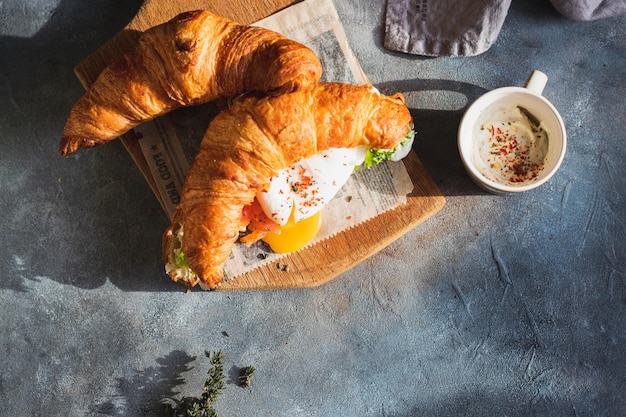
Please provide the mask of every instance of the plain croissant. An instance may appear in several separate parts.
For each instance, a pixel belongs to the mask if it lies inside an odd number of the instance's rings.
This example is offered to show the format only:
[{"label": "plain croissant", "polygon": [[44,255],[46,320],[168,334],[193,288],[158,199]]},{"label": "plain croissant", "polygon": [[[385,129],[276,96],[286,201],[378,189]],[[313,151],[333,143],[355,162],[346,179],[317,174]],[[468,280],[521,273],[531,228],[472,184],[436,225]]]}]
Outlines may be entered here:
[{"label": "plain croissant", "polygon": [[278,94],[313,85],[319,80],[322,70],[320,62],[312,50],[275,32],[263,28],[240,25],[228,19],[201,10],[182,13],[171,20],[144,32],[135,47],[105,68],[91,87],[74,105],[64,128],[60,145],[60,154],[67,155],[82,147],[90,147],[117,138],[142,122],[155,118],[179,107],[205,103],[223,97],[232,97],[246,92],[255,91]]},{"label": "plain croissant", "polygon": [[315,87],[277,96],[246,96],[237,101],[231,108],[220,113],[210,124],[202,140],[201,148],[188,173],[184,185],[182,199],[173,216],[172,223],[163,235],[163,255],[166,265],[182,264],[176,258],[184,254],[184,268],[166,267],[171,278],[193,287],[200,281],[207,287],[214,288],[223,280],[223,266],[241,232],[246,229],[247,223],[242,218],[242,208],[252,202],[257,191],[267,188],[270,178],[280,170],[289,167],[298,161],[329,148],[365,146],[376,149],[392,149],[405,137],[412,126],[411,115],[400,92],[390,97],[379,94],[369,85],[359,86],[337,83],[320,83]]}]

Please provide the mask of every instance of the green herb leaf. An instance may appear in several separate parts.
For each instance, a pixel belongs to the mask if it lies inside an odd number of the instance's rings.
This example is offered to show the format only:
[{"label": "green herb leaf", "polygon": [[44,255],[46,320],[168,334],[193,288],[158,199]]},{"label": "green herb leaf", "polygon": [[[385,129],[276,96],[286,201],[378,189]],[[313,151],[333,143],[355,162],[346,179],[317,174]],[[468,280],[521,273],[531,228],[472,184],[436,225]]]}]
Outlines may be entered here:
[{"label": "green herb leaf", "polygon": [[181,250],[177,255],[175,261],[176,267],[181,268],[189,268],[189,266],[186,260],[185,254]]},{"label": "green herb leaf", "polygon": [[392,150],[384,150],[368,149],[365,157],[364,164],[365,167],[368,168],[389,159],[394,152],[395,148]]},{"label": "green herb leaf", "polygon": [[[366,153],[365,159],[363,165],[367,168],[371,167],[391,158],[391,157],[397,150],[398,146],[390,150],[386,150],[368,149]],[[413,139],[415,135],[415,130],[411,129],[400,143],[399,146],[403,146],[406,142]]]}]

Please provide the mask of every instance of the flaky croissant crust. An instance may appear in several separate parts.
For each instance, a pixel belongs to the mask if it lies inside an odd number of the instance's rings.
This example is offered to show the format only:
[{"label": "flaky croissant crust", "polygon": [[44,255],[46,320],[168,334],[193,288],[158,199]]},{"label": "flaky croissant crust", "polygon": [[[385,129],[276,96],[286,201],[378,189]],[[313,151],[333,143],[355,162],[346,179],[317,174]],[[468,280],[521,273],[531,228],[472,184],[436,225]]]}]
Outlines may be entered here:
[{"label": "flaky croissant crust", "polygon": [[171,225],[163,235],[163,258],[169,262],[179,229],[183,226],[182,248],[189,266],[196,275],[191,280],[170,272],[172,279],[192,286],[200,281],[209,288],[214,288],[222,281],[223,267],[239,235],[248,226],[242,218],[243,207],[251,203],[258,190],[266,189],[270,178],[280,170],[289,167],[298,161],[332,147],[347,147],[366,146],[376,149],[392,149],[406,136],[412,124],[411,117],[401,94],[390,96],[379,95],[370,85],[358,86],[339,83],[320,83],[316,87],[276,96],[247,96],[236,102],[233,107],[219,114],[210,124],[204,136],[200,150],[187,175],[181,201],[174,214]]},{"label": "flaky croissant crust", "polygon": [[117,138],[142,122],[158,117],[179,107],[201,104],[222,97],[230,97],[252,91],[280,94],[315,84],[321,75],[322,69],[318,58],[310,49],[275,32],[262,28],[242,25],[204,10],[198,10],[180,14],[171,20],[144,32],[135,47],[105,68],[88,91],[79,99],[72,109],[64,128],[60,145],[60,154],[67,155],[82,147],[90,147]]}]

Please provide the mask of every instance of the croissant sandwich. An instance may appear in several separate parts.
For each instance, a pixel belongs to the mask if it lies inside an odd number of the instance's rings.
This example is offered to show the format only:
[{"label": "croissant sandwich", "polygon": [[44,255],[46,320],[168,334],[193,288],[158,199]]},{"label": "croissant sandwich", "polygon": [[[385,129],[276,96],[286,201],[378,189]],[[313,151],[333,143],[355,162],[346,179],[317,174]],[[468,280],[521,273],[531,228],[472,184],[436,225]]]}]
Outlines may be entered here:
[{"label": "croissant sandwich", "polygon": [[82,147],[90,147],[117,138],[142,122],[155,118],[179,107],[201,104],[223,97],[232,97],[246,92],[257,91],[273,94],[289,92],[315,84],[322,74],[321,64],[312,50],[275,32],[263,28],[240,25],[228,19],[200,10],[180,14],[171,20],[144,32],[135,47],[105,68],[88,91],[79,99],[71,111],[63,131],[59,152],[65,156]]},{"label": "croissant sandwich", "polygon": [[192,286],[198,284],[213,289],[222,281],[224,264],[241,232],[245,231],[251,220],[246,211],[255,201],[257,195],[270,187],[273,178],[298,163],[328,150],[365,148],[388,150],[396,148],[412,130],[411,116],[400,93],[390,96],[380,95],[371,85],[358,86],[339,83],[320,83],[315,86],[276,96],[258,95],[247,95],[236,101],[232,107],[220,113],[210,124],[203,138],[200,150],[187,175],[181,201],[163,238],[163,255],[167,272],[173,280]]}]

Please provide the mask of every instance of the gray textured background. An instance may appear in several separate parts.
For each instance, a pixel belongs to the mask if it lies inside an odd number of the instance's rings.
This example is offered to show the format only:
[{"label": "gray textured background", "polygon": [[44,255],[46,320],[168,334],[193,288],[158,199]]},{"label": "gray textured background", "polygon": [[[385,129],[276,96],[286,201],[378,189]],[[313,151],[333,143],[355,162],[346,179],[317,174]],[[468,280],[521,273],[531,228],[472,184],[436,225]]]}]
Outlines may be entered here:
[{"label": "gray textured background", "polygon": [[[482,56],[462,58],[421,58],[383,50],[384,0],[335,1],[352,47],[371,81],[383,90],[405,92],[419,132],[414,148],[448,200],[442,211],[373,257],[321,288],[283,291],[187,294],[164,275],[160,254],[160,236],[169,223],[119,141],[63,159],[56,154],[59,138],[70,107],[83,91],[71,69],[125,25],[138,9],[140,1],[7,0],[0,2],[0,334],[0,416],[127,416],[158,415],[161,402],[184,395],[198,395],[208,367],[203,351],[222,349],[230,381],[216,405],[221,416],[626,416],[626,180],[625,151],[626,17],[579,23],[562,17],[546,0],[514,1],[496,43]],[[542,188],[519,196],[499,197],[483,193],[465,176],[456,148],[456,129],[465,106],[485,91],[504,85],[521,85],[533,68],[546,72],[550,79],[544,93],[562,113],[570,138],[568,153],[560,172]],[[258,370],[250,389],[242,389],[232,382],[236,368],[253,364]]]}]

